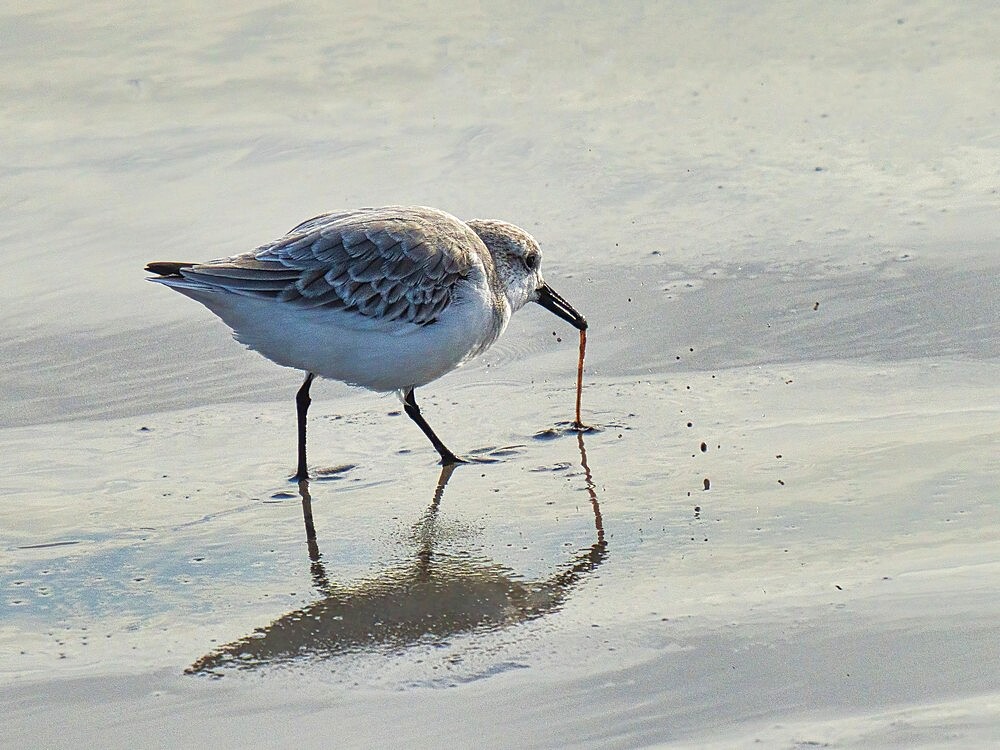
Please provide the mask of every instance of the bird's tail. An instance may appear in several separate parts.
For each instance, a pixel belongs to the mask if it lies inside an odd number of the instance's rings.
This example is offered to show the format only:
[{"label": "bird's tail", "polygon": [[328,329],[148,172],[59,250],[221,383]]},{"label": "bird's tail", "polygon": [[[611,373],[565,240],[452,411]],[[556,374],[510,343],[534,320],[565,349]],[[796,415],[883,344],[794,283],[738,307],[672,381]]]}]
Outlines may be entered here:
[{"label": "bird's tail", "polygon": [[180,276],[180,269],[194,266],[198,263],[190,262],[158,262],[149,262],[145,267],[146,272],[154,273],[160,276]]}]

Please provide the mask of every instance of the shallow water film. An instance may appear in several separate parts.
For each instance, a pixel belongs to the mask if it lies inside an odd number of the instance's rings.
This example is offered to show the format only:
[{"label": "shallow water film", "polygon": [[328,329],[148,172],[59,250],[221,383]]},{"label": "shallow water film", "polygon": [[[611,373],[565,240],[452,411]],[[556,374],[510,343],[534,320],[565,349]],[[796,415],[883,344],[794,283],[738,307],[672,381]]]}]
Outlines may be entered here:
[{"label": "shallow water film", "polygon": [[[462,2],[382,7],[256,2],[188,7],[52,2],[0,9],[0,111],[6,124],[0,166],[5,305],[0,344],[0,689],[5,741],[13,747],[275,746],[280,747],[987,747],[1000,743],[1000,388],[999,11],[995,3],[620,4],[582,9],[548,2],[491,8]],[[288,481],[295,468],[295,394],[302,376],[244,350],[205,308],[143,280],[148,260],[202,261],[248,251],[324,210],[386,204],[430,204],[463,218],[501,218],[528,229],[543,247],[545,278],[589,320],[580,431],[574,422],[578,332],[535,305],[518,313],[502,339],[481,358],[419,390],[420,408],[439,436],[470,462],[448,470],[396,400],[321,380],[312,387],[309,483]]]}]

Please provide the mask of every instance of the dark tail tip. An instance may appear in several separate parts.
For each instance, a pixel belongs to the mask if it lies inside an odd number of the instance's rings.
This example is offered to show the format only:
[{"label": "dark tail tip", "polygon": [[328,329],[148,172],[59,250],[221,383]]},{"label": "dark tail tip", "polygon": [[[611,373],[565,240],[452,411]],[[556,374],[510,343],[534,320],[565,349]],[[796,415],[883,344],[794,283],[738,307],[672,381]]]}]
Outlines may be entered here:
[{"label": "dark tail tip", "polygon": [[179,276],[182,268],[191,267],[198,264],[190,262],[150,262],[145,267],[145,271],[162,276]]}]

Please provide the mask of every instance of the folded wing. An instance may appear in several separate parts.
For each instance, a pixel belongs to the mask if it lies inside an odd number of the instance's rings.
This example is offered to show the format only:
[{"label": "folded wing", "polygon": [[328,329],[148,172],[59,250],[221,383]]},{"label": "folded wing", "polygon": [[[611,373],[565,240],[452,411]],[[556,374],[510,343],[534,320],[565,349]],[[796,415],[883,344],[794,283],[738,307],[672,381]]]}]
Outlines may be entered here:
[{"label": "folded wing", "polygon": [[222,260],[178,268],[177,273],[187,281],[222,291],[268,298],[305,307],[337,309],[387,321],[404,321],[419,325],[431,325],[453,300],[457,285],[464,279],[485,273],[483,258],[489,256],[477,235],[461,221],[439,210],[419,207],[390,207],[326,214],[304,222],[283,237],[246,254]]}]

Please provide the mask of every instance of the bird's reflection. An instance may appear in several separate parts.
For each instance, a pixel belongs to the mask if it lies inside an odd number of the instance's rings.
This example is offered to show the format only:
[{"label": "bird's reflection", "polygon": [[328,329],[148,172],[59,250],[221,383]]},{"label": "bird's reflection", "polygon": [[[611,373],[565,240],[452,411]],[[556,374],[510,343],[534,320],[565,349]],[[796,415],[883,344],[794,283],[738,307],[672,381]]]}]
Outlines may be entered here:
[{"label": "bird's reflection", "polygon": [[513,571],[482,556],[435,550],[438,533],[437,513],[455,465],[443,467],[429,507],[414,528],[415,554],[409,560],[386,567],[374,577],[349,585],[338,585],[329,578],[317,544],[307,480],[299,483],[313,583],[322,598],[198,659],[186,672],[220,675],[227,669],[254,669],[302,660],[317,660],[351,652],[376,651],[439,642],[459,634],[501,629],[537,618],[558,609],[574,586],[603,562],[607,553],[602,517],[581,431],[577,436],[584,481],[594,516],[595,541],[577,552],[549,577],[532,581],[517,577]]}]

